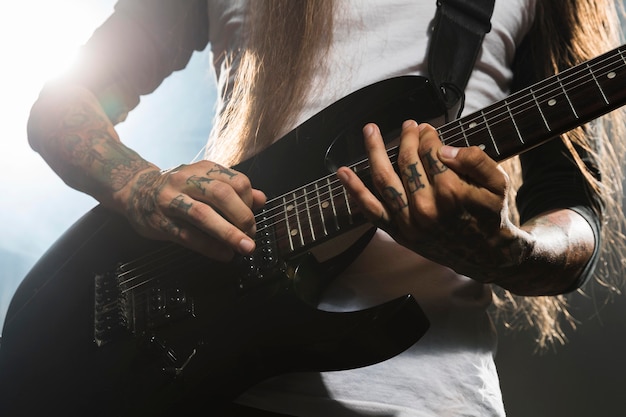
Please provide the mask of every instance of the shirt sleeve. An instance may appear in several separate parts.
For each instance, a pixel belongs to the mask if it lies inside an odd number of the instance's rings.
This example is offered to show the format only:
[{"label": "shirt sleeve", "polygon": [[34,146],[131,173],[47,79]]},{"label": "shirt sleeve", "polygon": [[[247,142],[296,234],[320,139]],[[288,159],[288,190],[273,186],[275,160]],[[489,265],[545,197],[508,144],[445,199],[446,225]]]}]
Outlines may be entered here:
[{"label": "shirt sleeve", "polygon": [[[520,215],[521,224],[536,216],[552,210],[567,208],[575,211],[583,217],[589,224],[593,231],[595,239],[595,247],[593,255],[578,280],[570,287],[568,292],[583,286],[589,279],[593,272],[599,256],[601,219],[601,202],[597,194],[590,187],[562,140],[556,138],[521,155],[520,159],[522,166],[523,183],[518,192],[516,201]],[[583,149],[577,148],[577,151],[592,174],[599,180],[598,170],[592,158]]]},{"label": "shirt sleeve", "polygon": [[112,122],[116,123],[122,121],[130,110],[137,106],[141,96],[152,92],[172,73],[185,67],[194,51],[204,49],[208,43],[208,20],[206,0],[121,0],[116,3],[113,14],[96,30],[82,49],[76,71],[72,74],[73,80],[88,88],[96,94]]},{"label": "shirt sleeve", "polygon": [[[588,183],[568,148],[560,138],[555,138],[520,155],[523,183],[518,191],[516,202],[522,224],[543,213],[559,209],[569,209],[579,213],[589,224],[595,237],[595,249],[583,272],[566,292],[571,292],[584,285],[591,277],[599,258],[603,207],[603,203],[600,196]],[[512,91],[517,91],[538,81],[535,68],[530,38],[528,36],[516,52],[515,75]],[[574,145],[576,151],[589,171],[597,180],[601,180],[600,171],[597,163],[590,153],[578,146]]]}]

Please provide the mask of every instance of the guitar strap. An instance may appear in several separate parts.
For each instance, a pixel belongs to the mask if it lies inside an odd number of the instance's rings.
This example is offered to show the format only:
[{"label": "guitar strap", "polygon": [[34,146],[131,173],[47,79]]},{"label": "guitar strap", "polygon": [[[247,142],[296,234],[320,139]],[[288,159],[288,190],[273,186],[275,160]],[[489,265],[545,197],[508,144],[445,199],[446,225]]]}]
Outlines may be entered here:
[{"label": "guitar strap", "polygon": [[437,0],[437,9],[428,54],[428,68],[430,80],[434,83],[441,102],[449,112],[458,106],[457,115],[462,111],[464,98],[464,91],[469,79],[485,35],[492,29],[490,22],[496,0]]}]

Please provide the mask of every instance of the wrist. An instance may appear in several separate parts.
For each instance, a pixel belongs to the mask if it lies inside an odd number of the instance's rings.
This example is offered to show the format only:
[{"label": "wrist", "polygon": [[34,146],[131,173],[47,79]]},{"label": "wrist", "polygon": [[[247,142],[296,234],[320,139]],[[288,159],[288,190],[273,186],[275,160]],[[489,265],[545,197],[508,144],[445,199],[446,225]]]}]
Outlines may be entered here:
[{"label": "wrist", "polygon": [[161,172],[160,168],[150,163],[144,161],[145,165],[138,169],[129,176],[121,187],[115,188],[106,202],[102,201],[103,204],[116,211],[125,215],[136,210],[138,202],[146,193],[146,188],[158,181],[161,176]]}]

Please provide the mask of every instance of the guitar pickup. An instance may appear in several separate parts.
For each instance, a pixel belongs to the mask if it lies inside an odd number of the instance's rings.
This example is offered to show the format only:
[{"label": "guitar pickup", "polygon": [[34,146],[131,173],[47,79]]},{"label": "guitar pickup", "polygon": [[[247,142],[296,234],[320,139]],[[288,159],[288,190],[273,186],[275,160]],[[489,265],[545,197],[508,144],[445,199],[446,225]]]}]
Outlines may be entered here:
[{"label": "guitar pickup", "polygon": [[147,329],[154,329],[174,322],[185,318],[194,316],[194,304],[193,299],[189,298],[184,291],[178,288],[167,288],[165,289],[157,287],[150,290],[150,293],[147,299],[146,309]]}]

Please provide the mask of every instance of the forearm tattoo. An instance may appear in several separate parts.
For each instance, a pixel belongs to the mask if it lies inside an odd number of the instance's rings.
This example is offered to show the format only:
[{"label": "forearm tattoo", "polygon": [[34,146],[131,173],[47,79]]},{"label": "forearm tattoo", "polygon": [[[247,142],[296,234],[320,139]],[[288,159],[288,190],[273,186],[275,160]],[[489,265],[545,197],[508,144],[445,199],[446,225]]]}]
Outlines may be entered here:
[{"label": "forearm tattoo", "polygon": [[164,185],[164,181],[163,177],[159,171],[155,170],[144,173],[140,175],[133,187],[130,194],[127,212],[129,218],[139,224],[145,225],[147,219],[157,213],[157,209],[156,202],[159,194]]},{"label": "forearm tattoo", "polygon": [[65,172],[68,180],[80,188],[89,192],[115,192],[124,188],[135,175],[150,166],[137,153],[126,147],[113,136],[110,131],[111,125],[104,117],[95,110],[87,105],[82,105],[70,109],[62,120],[56,135],[52,136],[48,150],[57,155],[60,159],[57,169]]}]

